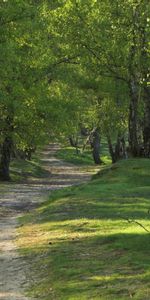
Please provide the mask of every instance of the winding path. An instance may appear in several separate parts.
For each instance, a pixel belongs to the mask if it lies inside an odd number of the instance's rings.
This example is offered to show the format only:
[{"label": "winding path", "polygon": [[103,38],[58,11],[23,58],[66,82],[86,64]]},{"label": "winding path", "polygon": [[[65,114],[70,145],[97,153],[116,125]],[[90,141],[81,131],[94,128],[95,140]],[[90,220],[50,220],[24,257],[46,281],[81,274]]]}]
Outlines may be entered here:
[{"label": "winding path", "polygon": [[48,170],[48,175],[44,178],[32,178],[29,182],[17,184],[11,183],[0,185],[0,300],[32,300],[33,299],[24,296],[24,291],[28,284],[28,267],[26,262],[18,251],[15,242],[17,236],[18,216],[20,216],[24,213],[33,209],[46,198],[50,191],[73,185],[89,180],[91,176],[91,173],[78,167],[55,158],[55,153],[58,149],[58,145],[54,144],[50,144],[45,151],[41,152],[41,162],[45,170]]}]

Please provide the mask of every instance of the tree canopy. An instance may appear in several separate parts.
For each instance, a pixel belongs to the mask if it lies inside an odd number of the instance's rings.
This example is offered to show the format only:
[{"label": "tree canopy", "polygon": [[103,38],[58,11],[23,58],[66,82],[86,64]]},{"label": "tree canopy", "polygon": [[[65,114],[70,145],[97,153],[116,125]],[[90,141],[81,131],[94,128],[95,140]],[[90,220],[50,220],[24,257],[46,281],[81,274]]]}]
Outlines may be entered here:
[{"label": "tree canopy", "polygon": [[100,134],[106,136],[110,149],[112,146],[112,140],[125,139],[129,144],[128,149],[132,156],[139,156],[150,157],[150,82],[149,78],[150,68],[150,45],[149,41],[150,31],[150,4],[148,0],[117,0],[113,1],[107,0],[87,0],[27,1],[9,1],[5,0],[0,3],[0,50],[1,54],[0,63],[1,70],[0,95],[0,147],[1,157],[0,178],[9,180],[9,163],[12,155],[15,151],[31,149],[53,137],[61,138],[78,132],[82,126],[91,129],[98,128]]}]

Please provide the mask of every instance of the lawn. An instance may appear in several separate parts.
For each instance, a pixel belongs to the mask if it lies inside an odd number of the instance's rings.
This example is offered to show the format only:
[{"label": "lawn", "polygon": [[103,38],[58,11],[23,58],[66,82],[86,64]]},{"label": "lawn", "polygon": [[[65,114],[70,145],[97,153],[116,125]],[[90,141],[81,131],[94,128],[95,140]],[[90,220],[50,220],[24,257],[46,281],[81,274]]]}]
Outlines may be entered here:
[{"label": "lawn", "polygon": [[99,173],[90,183],[54,192],[50,195],[49,200],[40,207],[32,214],[28,214],[20,219],[19,238],[18,243],[21,253],[30,263],[30,280],[31,284],[28,290],[28,295],[37,297],[41,300],[85,300],[89,299],[114,300],[123,300],[127,299],[144,300],[150,300],[150,217],[149,213],[150,205],[150,160],[146,159],[128,159],[130,160],[121,161],[112,166],[106,166],[106,170]]}]

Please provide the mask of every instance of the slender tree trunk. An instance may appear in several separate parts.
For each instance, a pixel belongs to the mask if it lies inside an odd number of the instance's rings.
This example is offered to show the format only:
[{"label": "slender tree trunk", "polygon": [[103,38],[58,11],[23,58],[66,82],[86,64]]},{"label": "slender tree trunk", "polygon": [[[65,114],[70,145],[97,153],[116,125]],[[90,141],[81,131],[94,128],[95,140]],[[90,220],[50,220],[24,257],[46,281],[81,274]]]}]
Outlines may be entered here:
[{"label": "slender tree trunk", "polygon": [[115,152],[113,148],[112,142],[110,137],[111,136],[107,135],[107,140],[110,154],[111,155],[112,163],[115,163],[117,160]]},{"label": "slender tree trunk", "polygon": [[92,136],[92,138],[90,142],[92,150],[92,153],[95,164],[99,164],[98,165],[102,163],[102,161],[100,157],[100,136],[98,128],[97,128],[93,131]]},{"label": "slender tree trunk", "polygon": [[89,143],[90,144],[92,149],[92,142],[93,132],[95,129],[91,131],[87,137],[87,138],[82,147],[82,154],[86,148],[86,147]]},{"label": "slender tree trunk", "polygon": [[140,78],[139,75],[139,71],[136,63],[137,59],[136,60],[138,50],[139,50],[138,44],[139,32],[139,20],[140,16],[139,5],[137,4],[133,10],[132,12],[132,16],[131,37],[131,45],[129,57],[129,64],[128,68],[129,74],[129,89],[130,95],[129,116],[129,149],[131,154],[135,157],[139,156],[139,152],[138,131],[138,112],[139,92],[139,82]]},{"label": "slender tree trunk", "polygon": [[77,146],[77,140],[74,140],[73,137],[72,138],[70,135],[69,140],[71,147],[72,147],[76,148]]},{"label": "slender tree trunk", "polygon": [[78,143],[78,138],[75,138],[74,140],[74,138],[70,136],[69,139],[69,141],[72,148],[73,146],[76,150],[76,154],[78,155],[80,153]]},{"label": "slender tree trunk", "polygon": [[143,135],[144,143],[144,153],[145,157],[150,158],[150,86],[149,88],[148,86],[144,88],[144,96],[145,108],[144,125]]},{"label": "slender tree trunk", "polygon": [[115,148],[115,154],[116,160],[123,159],[127,158],[126,147],[124,136],[121,136],[119,133],[117,139],[117,140]]},{"label": "slender tree trunk", "polygon": [[4,181],[6,181],[10,180],[9,168],[10,164],[11,152],[12,146],[12,142],[11,138],[7,137],[6,137],[3,143],[1,150],[1,154],[0,169],[0,179]]},{"label": "slender tree trunk", "polygon": [[127,159],[128,157],[127,153],[126,146],[125,138],[123,137],[121,138],[122,148],[122,155],[124,159]]},{"label": "slender tree trunk", "polygon": [[107,137],[108,145],[110,154],[112,159],[112,163],[114,163],[120,159],[124,159],[127,158],[126,147],[124,137],[121,137],[119,133],[118,135],[117,140],[115,147],[115,150],[114,148],[110,137],[108,134]]},{"label": "slender tree trunk", "polygon": [[149,1],[145,1],[145,7],[147,7],[146,12],[144,16],[143,26],[139,27],[140,32],[141,50],[141,76],[143,83],[143,90],[144,110],[145,108],[144,115],[144,126],[143,131],[144,151],[144,156],[148,158],[150,158],[150,88],[149,81],[150,83],[149,60],[149,31],[145,29],[147,29],[149,12],[150,5]]},{"label": "slender tree trunk", "polygon": [[118,133],[117,141],[115,147],[115,155],[117,161],[121,156],[121,139],[119,134]]},{"label": "slender tree trunk", "polygon": [[139,155],[139,151],[138,134],[138,101],[139,97],[138,90],[138,86],[135,80],[131,80],[130,85],[130,98],[129,115],[129,145],[131,154],[135,157],[136,157]]}]

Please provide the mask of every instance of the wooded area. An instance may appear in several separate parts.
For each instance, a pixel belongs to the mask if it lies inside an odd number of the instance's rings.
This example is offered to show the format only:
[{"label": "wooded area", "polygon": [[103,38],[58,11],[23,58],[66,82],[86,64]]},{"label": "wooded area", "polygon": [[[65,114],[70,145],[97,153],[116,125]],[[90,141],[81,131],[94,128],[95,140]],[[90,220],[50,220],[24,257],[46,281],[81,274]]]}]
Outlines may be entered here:
[{"label": "wooded area", "polygon": [[98,1],[94,0],[23,1],[4,1],[0,2],[0,66],[1,70],[0,113],[0,151],[1,155],[0,178],[7,181],[10,177],[9,172],[10,159],[17,156],[24,156],[29,158],[37,145],[45,143],[50,139],[61,139],[77,137],[81,131],[86,131],[86,136],[93,139],[91,146],[96,150],[93,155],[96,163],[100,163],[99,153],[101,136],[107,138],[109,148],[113,163],[120,158],[131,156],[150,158],[150,63],[150,4],[149,0],[117,0],[113,1],[107,0]]},{"label": "wooded area", "polygon": [[0,298],[4,300],[29,300],[33,299],[46,300],[150,300],[150,294],[150,163],[150,0],[0,0],[0,67],[1,71],[0,92],[0,268]]}]

